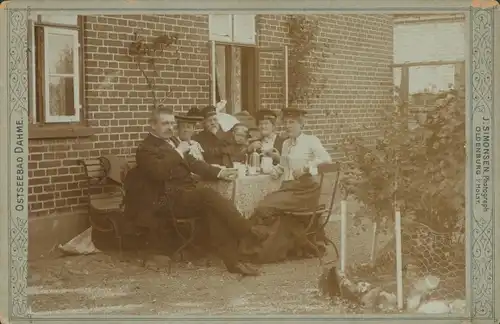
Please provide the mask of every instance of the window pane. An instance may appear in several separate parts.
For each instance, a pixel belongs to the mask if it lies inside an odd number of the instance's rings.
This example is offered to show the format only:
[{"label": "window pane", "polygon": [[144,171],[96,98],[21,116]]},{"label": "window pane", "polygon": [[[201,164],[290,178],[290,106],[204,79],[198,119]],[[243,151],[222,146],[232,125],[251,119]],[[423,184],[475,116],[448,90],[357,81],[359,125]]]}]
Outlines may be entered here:
[{"label": "window pane", "polygon": [[455,71],[454,65],[442,65],[438,66],[424,66],[410,67],[409,76],[410,74],[410,94],[421,93],[437,93],[441,91],[445,91],[453,88]]},{"label": "window pane", "polygon": [[410,102],[409,109],[416,121],[423,122],[426,117],[428,112],[434,110],[436,100],[440,93],[455,88],[455,69],[454,65],[440,65],[438,66],[418,66],[409,68],[409,74]]},{"label": "window pane", "polygon": [[214,14],[209,16],[209,33],[210,31],[209,39],[216,41],[232,42],[232,15],[228,14]]},{"label": "window pane", "polygon": [[74,81],[73,77],[49,77],[49,107],[51,116],[74,116],[76,111],[75,110],[75,106],[74,99],[75,95],[74,90]]},{"label": "window pane", "polygon": [[73,51],[74,37],[71,35],[58,34],[54,33],[50,33],[48,36],[47,45],[49,48],[48,54],[46,58],[48,64],[49,70],[49,74],[73,74],[74,72],[73,67],[74,55]]}]

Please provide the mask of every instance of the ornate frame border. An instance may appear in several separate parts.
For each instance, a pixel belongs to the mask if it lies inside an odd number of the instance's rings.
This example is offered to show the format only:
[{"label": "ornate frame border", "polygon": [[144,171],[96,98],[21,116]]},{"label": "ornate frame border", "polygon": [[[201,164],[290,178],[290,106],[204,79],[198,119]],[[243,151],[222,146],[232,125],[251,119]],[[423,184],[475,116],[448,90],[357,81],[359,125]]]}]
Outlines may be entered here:
[{"label": "ornate frame border", "polygon": [[[468,141],[467,145],[469,166],[467,191],[469,216],[468,220],[468,303],[470,314],[467,318],[404,316],[372,317],[368,319],[382,322],[388,319],[452,321],[472,319],[487,323],[495,323],[496,290],[495,285],[495,208],[494,178],[498,178],[494,164],[498,146],[494,131],[495,124],[494,107],[494,23],[495,9],[482,9],[470,8],[470,3],[463,0],[446,0],[428,7],[428,1],[423,0],[409,1],[404,4],[396,0],[389,0],[378,3],[367,0],[353,2],[342,0],[335,4],[336,8],[331,8],[331,3],[319,0],[310,0],[306,11],[315,12],[319,10],[381,13],[386,12],[431,11],[461,11],[467,13],[470,25],[469,36],[472,44],[467,66],[469,73]],[[6,27],[7,56],[2,62],[8,76],[5,93],[7,108],[2,110],[0,119],[2,124],[0,139],[2,154],[8,155],[7,164],[2,166],[0,174],[1,186],[9,189],[8,193],[2,193],[1,208],[9,214],[3,224],[7,224],[9,247],[7,277],[3,284],[8,284],[8,302],[0,304],[7,307],[8,319],[13,322],[44,320],[77,321],[91,318],[37,317],[31,315],[26,293],[27,283],[28,205],[17,193],[27,192],[28,148],[28,75],[27,56],[28,52],[27,21],[30,11],[61,10],[58,1],[44,2],[19,2],[7,3],[7,8],[0,23],[5,22],[0,31]],[[91,0],[84,3],[77,2],[64,3],[65,9],[85,14],[100,14],[113,11],[167,11],[173,8],[176,12],[193,10],[202,11],[291,11],[304,10],[299,1],[281,1],[268,3],[258,0],[250,4],[237,3],[220,0],[210,2],[210,8],[201,8],[197,1],[189,1],[179,4],[173,1],[144,1],[142,6],[131,0],[124,7],[122,2],[101,3]],[[482,157],[477,162],[474,150],[478,127],[489,131],[489,157]],[[305,317],[280,317],[280,320],[294,321],[301,320],[340,320],[343,318]],[[481,183],[484,189],[479,203],[475,199],[475,183]],[[489,163],[493,168],[476,175],[475,166]],[[93,317],[93,321],[123,320],[127,317]],[[237,319],[230,317],[217,319],[211,318],[205,320],[221,322]],[[237,318],[246,322],[259,318]],[[353,317],[348,320],[360,320],[367,317]],[[142,317],[143,320],[161,319],[152,317]],[[500,31],[500,20],[495,24]],[[183,321],[190,320],[184,316]]]}]

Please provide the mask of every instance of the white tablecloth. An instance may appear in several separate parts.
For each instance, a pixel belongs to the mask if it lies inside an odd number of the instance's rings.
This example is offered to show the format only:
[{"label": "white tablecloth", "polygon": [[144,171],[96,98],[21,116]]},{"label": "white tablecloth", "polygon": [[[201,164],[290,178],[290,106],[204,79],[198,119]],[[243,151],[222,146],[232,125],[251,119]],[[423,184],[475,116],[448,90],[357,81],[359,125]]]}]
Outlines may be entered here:
[{"label": "white tablecloth", "polygon": [[213,188],[227,198],[233,201],[238,210],[246,217],[250,217],[260,200],[262,200],[266,195],[279,189],[281,185],[281,180],[273,180],[270,175],[257,175],[255,176],[248,176],[242,177],[230,182],[225,181],[203,182],[203,185]]}]

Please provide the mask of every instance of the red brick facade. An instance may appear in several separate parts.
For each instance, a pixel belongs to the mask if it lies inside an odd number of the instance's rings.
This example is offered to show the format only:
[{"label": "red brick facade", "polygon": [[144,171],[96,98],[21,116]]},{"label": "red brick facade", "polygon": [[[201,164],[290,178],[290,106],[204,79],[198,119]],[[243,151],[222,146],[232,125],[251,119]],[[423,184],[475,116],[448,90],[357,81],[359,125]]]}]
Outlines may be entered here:
[{"label": "red brick facade", "polygon": [[[165,59],[159,62],[162,70],[162,83],[170,87],[173,96],[165,102],[173,105],[178,110],[186,110],[194,105],[201,106],[210,103],[210,60],[208,15],[131,16],[98,16],[86,17],[84,35],[84,73],[85,79],[84,104],[87,121],[96,133],[87,137],[52,139],[31,139],[29,145],[30,150],[29,163],[29,203],[30,215],[42,215],[76,210],[86,206],[84,191],[85,186],[82,168],[75,164],[77,160],[107,154],[130,155],[147,131],[147,121],[151,100],[145,80],[128,55],[128,46],[133,39],[133,33],[138,30],[141,35],[159,36],[163,34],[179,33],[178,55],[168,51]],[[392,93],[393,29],[391,17],[381,15],[321,15],[320,41],[330,43],[333,53],[321,67],[319,72],[328,77],[328,85],[321,96],[311,106],[308,129],[318,136],[333,154],[333,146],[343,135],[353,132],[359,132],[367,136],[372,135],[358,126],[371,125],[379,116],[379,111],[390,102]],[[283,15],[257,15],[258,45],[262,47],[281,47],[287,43],[287,26]],[[264,91],[262,105],[272,109],[280,106],[279,89],[270,86]],[[273,60],[263,60],[269,67],[261,66],[260,71],[270,70],[274,64]],[[334,113],[327,119],[324,114],[326,108]]]}]

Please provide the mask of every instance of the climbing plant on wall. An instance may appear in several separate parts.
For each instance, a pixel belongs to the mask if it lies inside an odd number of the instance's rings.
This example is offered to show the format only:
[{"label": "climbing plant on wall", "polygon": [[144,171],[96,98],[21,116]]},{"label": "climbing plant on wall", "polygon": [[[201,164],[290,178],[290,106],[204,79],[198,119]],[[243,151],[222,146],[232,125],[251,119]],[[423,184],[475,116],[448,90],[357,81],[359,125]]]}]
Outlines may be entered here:
[{"label": "climbing plant on wall", "polygon": [[[145,79],[148,88],[151,93],[153,102],[153,109],[161,107],[164,101],[171,96],[172,93],[171,88],[165,85],[164,94],[163,98],[158,98],[158,93],[161,91],[157,85],[157,81],[161,78],[161,70],[158,64],[159,59],[164,58],[164,54],[169,51],[178,41],[178,34],[168,35],[162,35],[154,38],[149,42],[147,38],[139,36],[138,32],[134,32],[134,38],[128,49],[129,56],[130,56]],[[178,55],[178,49],[175,50],[175,55]]]},{"label": "climbing plant on wall", "polygon": [[314,99],[318,99],[321,93],[327,84],[327,80],[319,71],[329,54],[329,47],[327,42],[319,40],[320,32],[319,17],[311,15],[288,15],[286,20],[288,27],[288,37],[290,41],[290,45],[288,57],[288,83],[289,106],[300,105],[310,106]]}]

